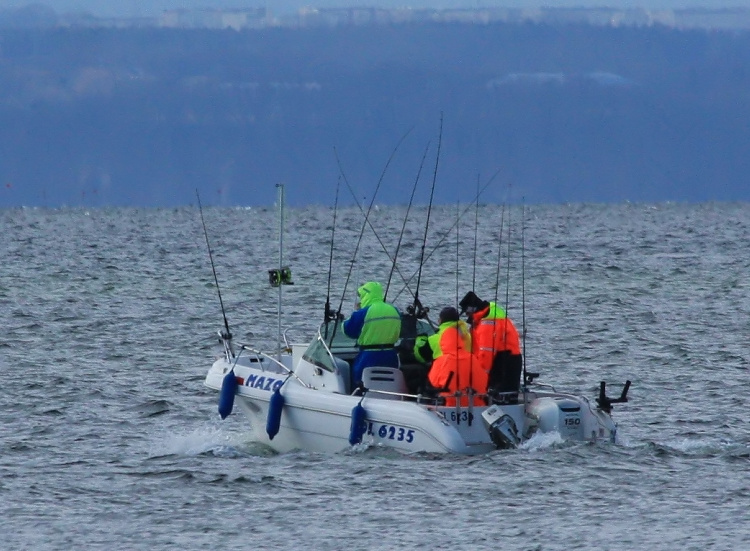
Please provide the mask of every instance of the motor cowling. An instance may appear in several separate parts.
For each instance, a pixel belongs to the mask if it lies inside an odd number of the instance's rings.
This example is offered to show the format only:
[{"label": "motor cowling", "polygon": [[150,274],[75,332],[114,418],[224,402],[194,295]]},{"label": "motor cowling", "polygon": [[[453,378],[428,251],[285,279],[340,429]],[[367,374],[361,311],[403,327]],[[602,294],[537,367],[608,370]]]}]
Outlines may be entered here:
[{"label": "motor cowling", "polygon": [[571,398],[561,397],[544,397],[536,400],[530,405],[529,414],[536,420],[537,430],[544,432],[558,432],[564,440],[584,440],[584,424],[582,407],[581,403]]}]

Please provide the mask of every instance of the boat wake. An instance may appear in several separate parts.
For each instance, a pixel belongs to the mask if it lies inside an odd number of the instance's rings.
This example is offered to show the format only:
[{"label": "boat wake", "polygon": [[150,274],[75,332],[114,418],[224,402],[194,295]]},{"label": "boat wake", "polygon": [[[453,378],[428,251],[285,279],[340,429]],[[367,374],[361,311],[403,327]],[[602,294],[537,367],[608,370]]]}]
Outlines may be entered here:
[{"label": "boat wake", "polygon": [[533,435],[527,440],[519,445],[519,449],[525,450],[531,452],[554,447],[565,443],[565,441],[558,431],[552,431],[550,432],[538,432]]},{"label": "boat wake", "polygon": [[660,442],[648,442],[644,447],[649,453],[659,456],[698,458],[708,459],[713,458],[723,458],[750,459],[750,442],[732,442],[706,438],[698,440],[685,439]]},{"label": "boat wake", "polygon": [[253,439],[252,434],[230,433],[220,428],[206,427],[197,429],[187,433],[162,435],[155,440],[149,454],[151,458],[170,456],[189,456],[212,455],[217,457],[230,458],[246,456],[268,456],[277,454],[270,447]]}]

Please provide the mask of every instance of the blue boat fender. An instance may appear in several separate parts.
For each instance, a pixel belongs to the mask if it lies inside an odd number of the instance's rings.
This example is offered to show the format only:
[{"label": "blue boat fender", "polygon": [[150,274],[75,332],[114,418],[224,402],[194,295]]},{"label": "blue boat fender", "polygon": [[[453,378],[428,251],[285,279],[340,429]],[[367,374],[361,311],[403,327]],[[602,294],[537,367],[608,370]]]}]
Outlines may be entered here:
[{"label": "blue boat fender", "polygon": [[238,388],[238,383],[235,375],[233,369],[224,376],[219,396],[219,401],[218,410],[222,420],[231,414],[233,409],[234,398]]},{"label": "blue boat fender", "polygon": [[280,392],[280,386],[273,393],[270,399],[266,427],[266,431],[271,441],[278,432],[280,427],[281,416],[285,400],[283,396]]},{"label": "blue boat fender", "polygon": [[366,409],[359,402],[352,410],[349,442],[353,446],[361,442],[366,429]]}]

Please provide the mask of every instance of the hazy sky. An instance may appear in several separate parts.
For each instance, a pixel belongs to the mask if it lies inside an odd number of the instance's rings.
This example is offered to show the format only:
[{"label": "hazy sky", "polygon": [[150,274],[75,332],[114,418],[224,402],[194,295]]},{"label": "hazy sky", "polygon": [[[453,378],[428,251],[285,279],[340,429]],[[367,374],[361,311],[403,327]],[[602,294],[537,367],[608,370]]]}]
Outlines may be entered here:
[{"label": "hazy sky", "polygon": [[750,0],[358,0],[276,0],[272,1],[254,0],[0,0],[0,7],[17,7],[35,3],[49,5],[59,12],[76,11],[86,11],[98,16],[137,16],[156,15],[167,9],[204,7],[233,8],[266,6],[275,14],[291,12],[305,6],[321,7],[368,6],[391,7],[402,7],[407,6],[417,8],[429,7],[438,8],[479,7],[497,6],[506,7],[538,7],[603,6],[627,8],[643,7],[648,9],[694,7],[750,7]]}]

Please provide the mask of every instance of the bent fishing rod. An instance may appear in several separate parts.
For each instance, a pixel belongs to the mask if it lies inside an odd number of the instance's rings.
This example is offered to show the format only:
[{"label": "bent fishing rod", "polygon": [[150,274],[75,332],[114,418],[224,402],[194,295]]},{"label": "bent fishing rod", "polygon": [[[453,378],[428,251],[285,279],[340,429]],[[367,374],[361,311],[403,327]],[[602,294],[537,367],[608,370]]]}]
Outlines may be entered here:
[{"label": "bent fishing rod", "polygon": [[[431,250],[428,255],[424,258],[424,262],[427,262],[437,250],[441,247],[443,243],[451,233],[458,223],[456,221],[445,233],[438,242]],[[498,169],[477,193],[475,198],[472,199],[472,203],[483,193],[496,178],[502,169]],[[394,301],[408,288],[408,284],[417,276],[418,271],[416,269],[406,281],[405,285],[399,292],[394,299]],[[461,213],[461,217],[463,217],[473,205],[470,203]]]},{"label": "bent fishing rod", "polygon": [[[196,195],[205,238],[212,270],[216,286],[224,323],[225,332],[221,336],[226,341],[231,341],[232,337],[226,315],[216,271],[208,236],[207,229],[202,209],[202,206],[198,190],[196,187]],[[229,346],[227,351],[233,356],[235,355]]]}]

